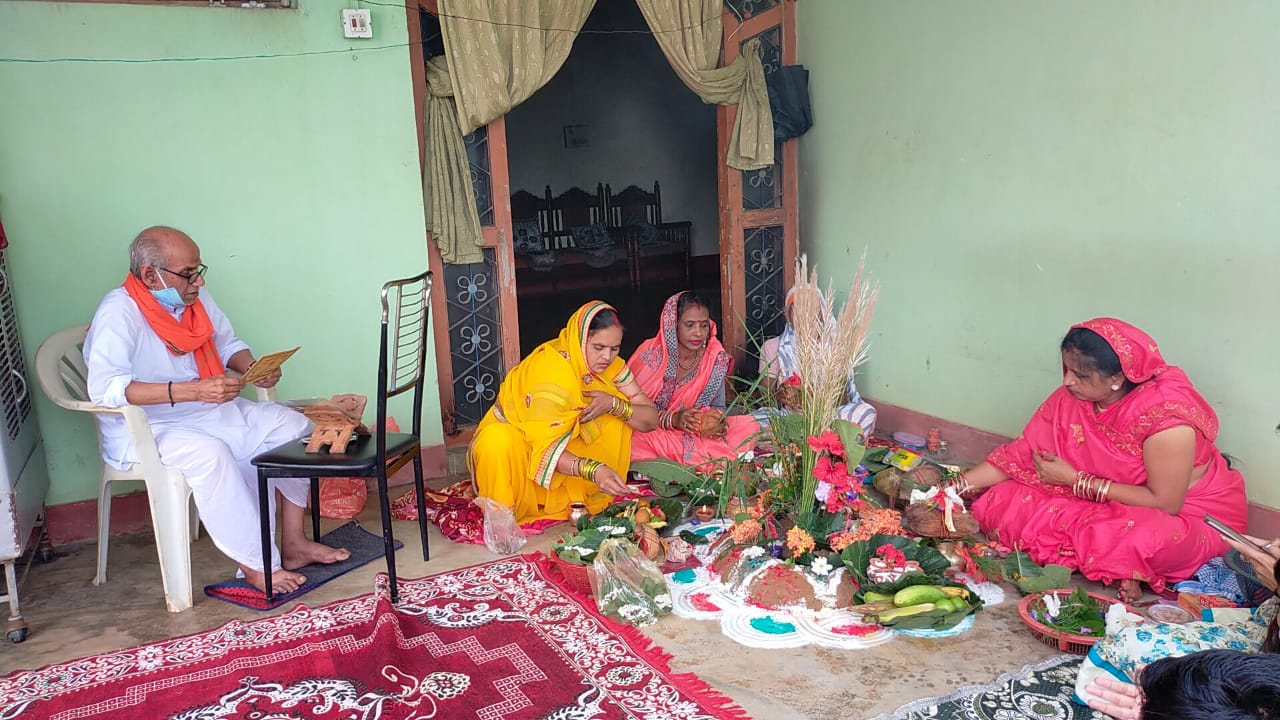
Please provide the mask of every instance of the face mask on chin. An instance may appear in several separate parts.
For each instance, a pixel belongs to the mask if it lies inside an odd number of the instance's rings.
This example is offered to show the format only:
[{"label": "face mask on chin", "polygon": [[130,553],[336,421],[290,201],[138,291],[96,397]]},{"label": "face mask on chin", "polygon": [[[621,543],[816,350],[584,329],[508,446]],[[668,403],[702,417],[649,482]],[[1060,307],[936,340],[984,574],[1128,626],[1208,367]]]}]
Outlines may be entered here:
[{"label": "face mask on chin", "polygon": [[161,290],[153,290],[149,291],[158,302],[172,310],[176,310],[186,305],[176,288],[170,287],[165,283],[163,278],[157,272],[157,276],[165,287]]}]

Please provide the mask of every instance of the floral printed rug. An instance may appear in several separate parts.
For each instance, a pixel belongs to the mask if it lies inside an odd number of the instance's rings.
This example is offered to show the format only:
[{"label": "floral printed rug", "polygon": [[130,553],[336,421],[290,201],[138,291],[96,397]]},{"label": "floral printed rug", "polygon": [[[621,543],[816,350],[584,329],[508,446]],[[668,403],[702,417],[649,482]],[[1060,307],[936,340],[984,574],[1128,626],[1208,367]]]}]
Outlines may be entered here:
[{"label": "floral printed rug", "polygon": [[944,696],[915,701],[890,714],[880,716],[872,720],[1014,720],[1023,718],[1033,720],[1108,720],[1108,716],[1072,702],[1076,673],[1080,660],[1078,656],[1062,655],[1036,665],[1027,666],[1017,673],[1004,675],[991,685],[966,687]]},{"label": "floral printed rug", "polygon": [[374,593],[312,609],[300,606],[285,614],[249,622],[235,621],[208,632],[84,658],[0,678],[0,718],[172,718],[176,720],[215,720],[221,718],[288,718],[302,720],[548,719],[594,718],[708,720],[746,718],[742,710],[693,675],[671,675],[665,655],[636,630],[607,621],[566,592],[537,557],[509,558],[401,583],[401,604],[390,604],[385,575],[379,576]]}]

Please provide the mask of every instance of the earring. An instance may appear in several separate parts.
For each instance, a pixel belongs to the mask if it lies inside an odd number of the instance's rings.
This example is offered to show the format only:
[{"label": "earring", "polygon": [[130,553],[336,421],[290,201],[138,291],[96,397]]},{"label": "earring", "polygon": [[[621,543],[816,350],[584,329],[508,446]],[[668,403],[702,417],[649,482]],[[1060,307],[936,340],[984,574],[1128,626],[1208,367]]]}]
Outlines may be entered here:
[{"label": "earring", "polygon": [[1118,384],[1112,384],[1110,387],[1112,391],[1117,391],[1122,387]]}]

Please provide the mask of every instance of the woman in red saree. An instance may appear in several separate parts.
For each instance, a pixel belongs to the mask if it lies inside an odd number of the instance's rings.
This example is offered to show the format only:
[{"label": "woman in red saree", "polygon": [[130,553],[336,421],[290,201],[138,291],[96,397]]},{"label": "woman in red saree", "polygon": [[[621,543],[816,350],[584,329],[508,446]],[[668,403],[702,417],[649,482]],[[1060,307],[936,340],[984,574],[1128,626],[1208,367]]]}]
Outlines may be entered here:
[{"label": "woman in red saree", "polygon": [[1135,600],[1142,596],[1141,581],[1159,593],[1166,585],[1190,578],[1203,563],[1228,549],[1218,534],[1207,526],[1202,517],[1208,512],[1239,532],[1245,530],[1247,509],[1244,481],[1214,445],[1218,430],[1217,414],[1196,390],[1182,370],[1166,363],[1153,340],[1138,328],[1112,318],[1099,318],[1074,326],[1061,343],[1064,381],[1037,410],[1019,438],[994,450],[984,462],[959,476],[958,487],[963,493],[988,488],[971,509],[985,531],[1005,545],[1025,550],[1038,564],[1056,563],[1079,570],[1086,578],[1106,583],[1119,582],[1121,600]]},{"label": "woman in red saree", "polygon": [[[658,335],[643,342],[628,363],[643,393],[652,399],[660,414],[660,429],[633,434],[631,461],[665,458],[687,465],[697,465],[717,458],[736,457],[753,448],[753,437],[759,430],[759,423],[749,415],[723,416],[726,405],[726,382],[732,370],[732,360],[716,336],[716,324],[710,318],[706,303],[692,292],[685,291],[672,296],[664,303]],[[704,422],[705,412],[713,413]]]}]

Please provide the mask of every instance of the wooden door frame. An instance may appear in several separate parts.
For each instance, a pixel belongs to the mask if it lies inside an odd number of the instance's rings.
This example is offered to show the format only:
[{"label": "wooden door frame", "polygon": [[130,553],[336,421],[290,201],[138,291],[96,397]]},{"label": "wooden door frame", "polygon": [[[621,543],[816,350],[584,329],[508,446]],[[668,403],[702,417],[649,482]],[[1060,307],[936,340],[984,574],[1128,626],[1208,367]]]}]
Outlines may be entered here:
[{"label": "wooden door frame", "polygon": [[[494,249],[497,266],[502,352],[504,371],[514,367],[520,360],[519,329],[513,248],[511,241],[511,214],[509,169],[504,116],[487,125],[487,135],[495,225],[481,227],[484,247]],[[450,348],[448,311],[443,259],[427,224],[426,233],[430,266],[438,271],[437,282],[433,284],[431,303],[435,359],[442,419],[447,421],[455,405],[454,384]],[[406,5],[406,10],[416,126],[418,139],[420,175],[425,185],[426,162],[425,111],[428,94],[420,11],[439,15],[438,0],[419,0]]]},{"label": "wooden door frame", "polygon": [[[738,106],[717,106],[718,183],[721,267],[721,288],[723,341],[741,368],[748,354],[745,323],[746,301],[744,284],[746,264],[744,231],[748,228],[780,225],[784,228],[783,255],[784,287],[793,286],[795,261],[798,254],[798,144],[795,138],[783,142],[781,149],[783,164],[783,207],[758,210],[743,210],[742,172],[727,166],[728,146]],[[724,10],[722,45],[723,67],[738,59],[741,39],[752,37],[776,25],[782,28],[782,63],[793,66],[797,60],[795,28],[795,0],[781,0],[780,4],[742,22],[728,9]],[[729,313],[739,313],[742,317],[734,317]]]}]

